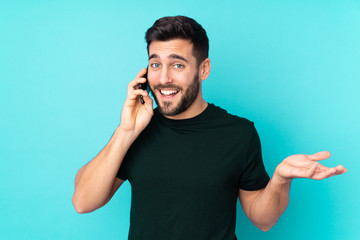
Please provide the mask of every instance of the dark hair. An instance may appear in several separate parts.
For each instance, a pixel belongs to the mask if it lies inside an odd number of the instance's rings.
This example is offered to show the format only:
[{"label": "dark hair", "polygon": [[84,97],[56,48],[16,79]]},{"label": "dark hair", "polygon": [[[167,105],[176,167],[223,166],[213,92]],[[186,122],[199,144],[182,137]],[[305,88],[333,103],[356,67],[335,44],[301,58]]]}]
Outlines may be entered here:
[{"label": "dark hair", "polygon": [[206,32],[202,26],[193,19],[183,16],[176,16],[172,17],[164,17],[157,20],[146,32],[145,37],[147,44],[147,50],[149,54],[149,47],[152,41],[166,41],[176,39],[181,39],[190,40],[193,45],[193,55],[196,59],[199,67],[200,63],[208,57],[209,45],[209,41]]}]

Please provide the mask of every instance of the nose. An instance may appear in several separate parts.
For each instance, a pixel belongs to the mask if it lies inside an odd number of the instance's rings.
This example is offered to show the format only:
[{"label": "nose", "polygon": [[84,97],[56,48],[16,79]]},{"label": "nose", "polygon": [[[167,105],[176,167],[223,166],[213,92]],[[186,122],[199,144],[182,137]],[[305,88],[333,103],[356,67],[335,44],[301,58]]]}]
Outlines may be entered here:
[{"label": "nose", "polygon": [[170,75],[170,71],[166,68],[165,67],[160,70],[159,82],[160,84],[164,84],[171,83],[172,81],[172,79]]}]

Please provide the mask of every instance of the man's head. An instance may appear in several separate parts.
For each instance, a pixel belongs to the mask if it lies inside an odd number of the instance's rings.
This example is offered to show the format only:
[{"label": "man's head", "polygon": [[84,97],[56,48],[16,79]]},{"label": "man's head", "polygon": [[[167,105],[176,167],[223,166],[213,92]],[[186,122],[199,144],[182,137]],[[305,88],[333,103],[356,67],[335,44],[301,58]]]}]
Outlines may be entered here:
[{"label": "man's head", "polygon": [[154,23],[152,27],[147,30],[145,37],[147,43],[147,47],[148,53],[150,44],[154,41],[166,41],[176,39],[180,39],[189,40],[193,45],[193,56],[196,58],[198,66],[208,57],[209,45],[209,41],[206,32],[202,26],[193,19],[183,16],[176,16],[174,17],[164,17],[159,19]]},{"label": "man's head", "polygon": [[171,118],[185,118],[197,115],[202,111],[206,103],[202,98],[201,89],[201,81],[206,79],[210,70],[210,60],[207,58],[208,54],[208,40],[205,30],[197,23],[192,19],[186,17],[179,16],[175,17],[167,17],[157,20],[151,28],[146,32],[146,38],[148,45],[149,63],[148,78],[150,89],[161,112],[165,115]]}]

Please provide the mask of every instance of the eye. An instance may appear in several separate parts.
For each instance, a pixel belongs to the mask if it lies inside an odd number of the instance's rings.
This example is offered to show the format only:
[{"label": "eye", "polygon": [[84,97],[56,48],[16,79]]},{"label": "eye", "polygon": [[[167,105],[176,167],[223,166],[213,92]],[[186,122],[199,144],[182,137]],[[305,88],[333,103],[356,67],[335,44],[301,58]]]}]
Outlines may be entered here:
[{"label": "eye", "polygon": [[184,67],[184,65],[182,64],[174,64],[174,66],[176,69],[180,69]]},{"label": "eye", "polygon": [[152,63],[150,66],[153,68],[157,68],[160,67],[160,64],[156,63]]}]

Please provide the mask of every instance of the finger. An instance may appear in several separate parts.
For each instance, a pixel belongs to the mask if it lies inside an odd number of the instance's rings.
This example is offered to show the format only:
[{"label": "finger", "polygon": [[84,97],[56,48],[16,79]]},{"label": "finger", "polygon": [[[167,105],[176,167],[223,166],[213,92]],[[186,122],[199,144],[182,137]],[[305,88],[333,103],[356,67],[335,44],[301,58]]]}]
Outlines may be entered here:
[{"label": "finger", "polygon": [[140,83],[144,83],[146,80],[147,79],[143,77],[147,71],[146,68],[143,68],[143,69],[139,71],[134,80],[129,83],[128,86],[128,90],[129,88],[133,89]]},{"label": "finger", "polygon": [[147,92],[145,93],[147,94],[143,95],[144,102],[147,103],[151,103],[151,105],[153,100],[152,99]]},{"label": "finger", "polygon": [[143,99],[145,103],[145,105],[144,103],[146,109],[149,111],[153,111],[153,101],[149,95],[147,95],[143,97]]},{"label": "finger", "polygon": [[323,172],[328,170],[330,168],[323,165],[318,162],[319,165],[318,166],[317,171],[319,171]]},{"label": "finger", "polygon": [[139,78],[144,76],[147,71],[147,70],[148,69],[144,68],[140,70],[136,76],[136,78]]},{"label": "finger", "polygon": [[137,86],[141,83],[142,83],[146,82],[146,78],[140,77],[141,78],[136,78],[130,82],[129,81],[128,87],[128,91],[130,91],[134,89],[138,89],[139,86]]},{"label": "finger", "polygon": [[311,178],[316,172],[318,168],[319,164],[318,162],[315,162],[311,168],[307,171],[306,176],[306,177]]},{"label": "finger", "polygon": [[[336,175],[342,174],[348,171],[347,170],[347,169],[342,166],[343,165],[339,165],[334,168],[335,170],[336,168]],[[321,173],[329,170],[331,168],[327,167],[324,166],[320,164],[319,165],[317,169],[318,174],[319,173],[321,172]]]},{"label": "finger", "polygon": [[330,158],[331,155],[330,152],[326,151],[321,151],[323,152],[319,152],[311,155],[307,155],[307,157],[309,160],[318,161]]},{"label": "finger", "polygon": [[337,165],[339,166],[335,167],[336,171],[336,175],[338,175],[348,172],[346,171],[348,170],[341,165]]},{"label": "finger", "polygon": [[146,82],[146,79],[144,78],[137,78],[135,79],[128,84],[128,86],[127,95],[130,96],[130,94],[131,94],[133,90],[135,90],[139,89],[139,84],[142,83]]},{"label": "finger", "polygon": [[328,178],[333,176],[336,175],[336,171],[337,172],[335,168],[329,168],[328,170],[317,174],[312,178],[316,180],[321,180],[325,178]]},{"label": "finger", "polygon": [[148,94],[146,90],[138,89],[131,91],[130,95],[128,97],[129,100],[133,100],[137,99],[141,94],[144,98],[148,97]]}]

